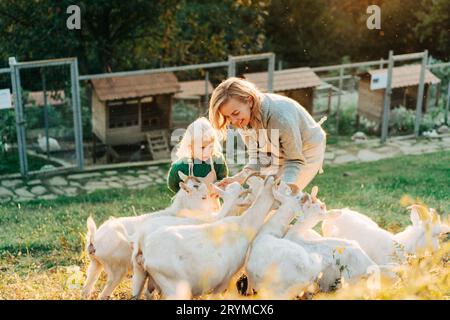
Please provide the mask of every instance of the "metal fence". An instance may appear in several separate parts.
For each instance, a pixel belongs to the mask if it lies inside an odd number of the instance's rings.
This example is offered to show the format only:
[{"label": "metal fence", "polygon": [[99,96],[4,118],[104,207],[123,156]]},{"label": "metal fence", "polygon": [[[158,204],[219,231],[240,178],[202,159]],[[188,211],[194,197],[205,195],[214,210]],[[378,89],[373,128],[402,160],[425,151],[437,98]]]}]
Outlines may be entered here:
[{"label": "metal fence", "polygon": [[[202,113],[206,112],[210,89],[207,84],[211,80],[219,80],[238,74],[239,68],[245,65],[245,72],[250,73],[254,63],[259,63],[255,71],[260,71],[262,62],[267,61],[268,79],[268,91],[273,93],[275,70],[275,54],[271,53],[229,57],[227,61],[154,69],[86,75],[78,75],[77,58],[27,62],[17,62],[14,58],[10,58],[10,68],[0,69],[0,89],[10,89],[14,96],[15,105],[13,110],[0,110],[0,121],[4,123],[14,115],[14,128],[2,128],[4,132],[8,131],[9,139],[17,140],[14,150],[18,155],[20,172],[24,177],[35,172],[36,167],[30,167],[29,158],[45,160],[56,166],[46,168],[52,171],[57,171],[62,169],[81,170],[86,166],[104,165],[109,161],[103,157],[108,151],[106,146],[96,140],[92,132],[92,80],[110,78],[173,72],[182,78],[190,79],[194,73],[205,82]],[[324,90],[326,95],[316,96],[315,104],[322,98],[321,104],[326,105],[327,113],[333,113],[336,117],[336,135],[339,131],[341,107],[350,103],[356,108],[358,81],[358,73],[370,69],[388,68],[387,88],[385,92],[381,134],[381,141],[386,141],[388,134],[392,72],[395,63],[414,62],[421,60],[421,73],[418,93],[418,97],[423,96],[424,81],[423,76],[426,69],[441,69],[450,67],[450,63],[431,64],[426,52],[402,55],[395,55],[390,51],[388,59],[336,65],[313,67],[312,70],[317,73],[324,84],[318,88]],[[450,86],[442,89],[443,94],[436,93],[435,103],[445,100],[446,104],[445,120],[447,124]],[[421,119],[422,99],[417,99],[414,132],[418,137]],[[202,112],[195,114],[195,108],[191,108],[193,115],[186,114],[186,124]],[[30,103],[30,97],[41,96],[40,103]],[[59,144],[59,150],[52,150],[52,138]],[[182,120],[185,116],[177,112],[178,118]],[[130,157],[129,161],[135,161],[140,159]]]},{"label": "metal fence", "polygon": [[21,176],[27,176],[37,168],[52,171],[63,169],[83,169],[84,162],[83,149],[83,140],[81,127],[78,73],[78,67],[76,58],[26,62],[17,62],[15,58],[10,58],[9,62],[10,66],[9,70],[13,97],[17,140],[16,150],[19,156],[19,164]]}]

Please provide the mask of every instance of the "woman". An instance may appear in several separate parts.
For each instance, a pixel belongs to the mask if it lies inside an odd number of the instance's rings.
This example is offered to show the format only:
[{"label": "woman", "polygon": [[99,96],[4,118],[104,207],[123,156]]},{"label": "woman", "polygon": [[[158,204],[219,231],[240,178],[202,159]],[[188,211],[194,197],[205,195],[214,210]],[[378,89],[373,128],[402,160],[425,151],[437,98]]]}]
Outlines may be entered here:
[{"label": "woman", "polygon": [[233,77],[224,81],[213,91],[209,108],[209,117],[211,124],[225,136],[228,123],[237,127],[248,149],[249,155],[249,162],[242,171],[231,177],[222,180],[219,185],[223,186],[235,181],[242,183],[247,175],[255,170],[269,169],[270,173],[281,175],[283,181],[292,187],[296,186],[302,191],[322,168],[326,143],[326,135],[322,128],[300,104],[289,98],[279,95],[260,92],[252,83],[245,80]]}]

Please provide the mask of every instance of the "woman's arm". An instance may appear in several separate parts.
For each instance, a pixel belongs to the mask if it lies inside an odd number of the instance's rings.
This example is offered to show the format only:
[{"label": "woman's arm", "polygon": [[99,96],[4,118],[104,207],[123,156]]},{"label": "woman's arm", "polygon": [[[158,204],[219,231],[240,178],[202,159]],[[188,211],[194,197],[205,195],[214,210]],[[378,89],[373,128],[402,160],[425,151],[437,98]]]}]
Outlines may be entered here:
[{"label": "woman's arm", "polygon": [[[305,165],[306,161],[303,155],[301,134],[299,125],[295,118],[290,118],[285,114],[278,113],[277,116],[272,116],[268,123],[268,130],[279,129],[279,144],[280,152],[284,157],[284,169],[282,179],[285,183],[291,184],[295,183],[301,171]],[[276,146],[276,141],[271,143]]]}]

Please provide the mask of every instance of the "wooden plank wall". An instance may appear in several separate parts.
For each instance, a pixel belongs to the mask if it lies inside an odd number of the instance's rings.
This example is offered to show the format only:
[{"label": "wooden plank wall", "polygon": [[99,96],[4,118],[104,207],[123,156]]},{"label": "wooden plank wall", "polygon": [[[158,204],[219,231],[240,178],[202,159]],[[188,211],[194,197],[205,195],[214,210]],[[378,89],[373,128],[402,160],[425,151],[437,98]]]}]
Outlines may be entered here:
[{"label": "wooden plank wall", "polygon": [[358,101],[357,114],[364,117],[369,120],[378,123],[381,121],[382,111],[383,111],[384,95],[385,90],[381,89],[377,90],[370,90],[370,82],[368,78],[362,78],[359,83],[359,90]]}]

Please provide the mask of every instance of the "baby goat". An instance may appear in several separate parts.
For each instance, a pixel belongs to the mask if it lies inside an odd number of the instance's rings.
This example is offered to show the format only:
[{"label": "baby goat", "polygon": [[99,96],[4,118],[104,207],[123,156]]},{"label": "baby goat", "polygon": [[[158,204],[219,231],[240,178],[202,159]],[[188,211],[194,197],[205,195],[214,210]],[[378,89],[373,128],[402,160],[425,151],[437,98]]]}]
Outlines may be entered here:
[{"label": "baby goat", "polygon": [[105,299],[109,297],[131,267],[131,259],[132,249],[130,245],[128,237],[136,231],[139,225],[143,224],[150,220],[160,216],[176,216],[181,210],[187,210],[211,213],[218,210],[218,202],[216,198],[211,197],[206,183],[211,178],[208,176],[202,180],[200,178],[188,177],[179,172],[180,178],[185,181],[180,182],[180,189],[176,195],[170,207],[160,211],[133,217],[111,218],[104,223],[97,229],[94,220],[90,216],[87,221],[86,249],[91,260],[87,271],[87,279],[82,292],[83,298],[89,298],[93,290],[94,286],[104,268],[108,278],[107,283],[99,297],[101,299]]}]

